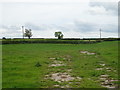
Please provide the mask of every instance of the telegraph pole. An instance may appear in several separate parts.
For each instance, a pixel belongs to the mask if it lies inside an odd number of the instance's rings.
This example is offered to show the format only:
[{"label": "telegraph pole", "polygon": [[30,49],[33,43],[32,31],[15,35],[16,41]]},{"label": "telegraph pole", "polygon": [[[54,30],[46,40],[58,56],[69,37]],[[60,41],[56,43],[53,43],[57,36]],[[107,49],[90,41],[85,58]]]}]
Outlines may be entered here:
[{"label": "telegraph pole", "polygon": [[100,41],[101,39],[101,27],[100,29]]},{"label": "telegraph pole", "polygon": [[24,26],[22,26],[22,30],[23,38],[24,40]]}]

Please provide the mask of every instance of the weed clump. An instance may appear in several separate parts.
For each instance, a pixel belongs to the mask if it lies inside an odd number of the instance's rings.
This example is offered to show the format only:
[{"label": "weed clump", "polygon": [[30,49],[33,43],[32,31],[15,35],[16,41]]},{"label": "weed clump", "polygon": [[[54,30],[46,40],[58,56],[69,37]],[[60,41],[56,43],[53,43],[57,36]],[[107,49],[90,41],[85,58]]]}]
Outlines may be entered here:
[{"label": "weed clump", "polygon": [[36,67],[40,67],[41,65],[38,61],[35,65]]}]

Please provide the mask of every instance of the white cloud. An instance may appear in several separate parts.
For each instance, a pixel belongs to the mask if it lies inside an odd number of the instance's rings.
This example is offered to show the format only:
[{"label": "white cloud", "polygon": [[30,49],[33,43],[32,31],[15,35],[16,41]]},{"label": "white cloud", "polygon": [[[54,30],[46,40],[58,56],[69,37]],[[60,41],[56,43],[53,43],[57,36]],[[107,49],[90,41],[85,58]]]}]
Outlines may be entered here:
[{"label": "white cloud", "polygon": [[22,33],[21,30],[11,30],[0,28],[0,35],[1,37],[0,38],[5,37],[9,38],[22,37]]},{"label": "white cloud", "polygon": [[[118,2],[108,2],[110,3],[106,2],[91,2],[89,3],[91,10],[92,13],[93,11],[93,14],[102,14],[114,15],[118,15]],[[95,12],[96,13],[94,13],[94,12]]]},{"label": "white cloud", "polygon": [[101,6],[101,7],[96,6],[96,7],[89,8],[91,9],[89,10],[91,14],[99,14],[97,15],[104,14],[109,14],[104,7]]}]

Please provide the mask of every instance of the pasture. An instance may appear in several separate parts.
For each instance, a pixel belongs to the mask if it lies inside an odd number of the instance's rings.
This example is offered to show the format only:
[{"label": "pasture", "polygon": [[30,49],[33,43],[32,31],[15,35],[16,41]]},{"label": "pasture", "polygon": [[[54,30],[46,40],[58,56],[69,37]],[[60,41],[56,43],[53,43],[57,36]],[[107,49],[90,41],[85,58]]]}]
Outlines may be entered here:
[{"label": "pasture", "polygon": [[3,67],[2,72],[2,79],[3,79],[2,83],[2,87],[5,88],[113,88],[117,87],[118,83],[119,83],[118,78],[118,41],[105,41],[103,42],[91,44],[16,44],[2,45],[2,63]]}]

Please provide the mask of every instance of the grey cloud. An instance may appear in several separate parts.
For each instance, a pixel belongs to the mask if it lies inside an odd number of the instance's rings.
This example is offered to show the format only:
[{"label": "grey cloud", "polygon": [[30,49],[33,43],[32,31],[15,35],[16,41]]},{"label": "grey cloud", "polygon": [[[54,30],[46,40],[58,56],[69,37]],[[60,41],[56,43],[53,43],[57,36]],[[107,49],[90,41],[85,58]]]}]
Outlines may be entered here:
[{"label": "grey cloud", "polygon": [[[85,33],[99,31],[100,27],[104,32],[111,33],[118,33],[118,26],[115,24],[104,24],[100,25],[96,23],[91,23],[79,21],[74,21],[74,25],[72,26],[64,26],[63,30],[65,31],[69,31],[71,29],[77,32],[81,33]],[[63,26],[62,25],[62,27],[63,27]]]},{"label": "grey cloud", "polygon": [[117,10],[118,6],[118,3],[114,2],[90,2],[89,5],[92,6],[102,6],[106,8],[107,10],[111,9],[112,10]]},{"label": "grey cloud", "polygon": [[57,25],[53,24],[52,27],[53,28],[57,30],[60,30],[64,32],[69,32],[71,30],[77,32],[82,32],[83,33],[90,32],[94,31],[98,29],[97,25],[93,23],[84,22],[80,21],[73,21],[75,22],[71,22],[73,23],[71,24]]},{"label": "grey cloud", "polygon": [[80,32],[90,32],[96,29],[96,25],[91,23],[83,22],[78,21],[74,21],[74,22],[71,23],[73,24],[67,24],[59,25],[53,24],[52,27],[53,28],[57,30],[60,30],[66,32],[71,31],[69,30]]},{"label": "grey cloud", "polygon": [[25,28],[26,28],[34,30],[44,30],[53,29],[53,26],[52,25],[42,24],[38,25],[31,23],[25,23]]},{"label": "grey cloud", "polygon": [[12,31],[16,30],[20,30],[20,27],[18,26],[12,25],[8,26],[4,25],[0,25],[0,29],[1,28],[9,30],[14,30]]},{"label": "grey cloud", "polygon": [[34,30],[42,30],[44,29],[39,26],[35,25],[31,23],[25,23],[25,28],[28,28]]},{"label": "grey cloud", "polygon": [[110,24],[106,24],[108,25],[103,25],[103,31],[106,32],[114,33],[118,33],[118,26],[116,25]]},{"label": "grey cloud", "polygon": [[25,25],[25,29],[26,28],[34,30],[50,30],[54,29],[57,30],[61,30],[66,31],[64,30],[69,30],[68,27],[62,26],[63,25],[52,24],[46,25],[48,24],[43,24],[37,25],[30,23],[26,23]]},{"label": "grey cloud", "polygon": [[12,25],[8,26],[4,25],[0,25],[0,28],[4,30],[4,29],[6,30],[1,33],[1,37],[4,37],[2,36],[7,37],[21,37],[22,33],[20,30],[22,28],[18,26],[13,25],[15,26]]},{"label": "grey cloud", "polygon": [[88,4],[92,7],[96,7],[96,6],[100,7],[104,7],[107,12],[111,12],[112,10],[112,14],[117,15],[118,15],[118,3],[116,2],[91,2]]},{"label": "grey cloud", "polygon": [[97,29],[96,26],[96,24],[84,22],[81,22],[75,21],[75,29],[76,31],[85,32],[89,32],[93,31]]},{"label": "grey cloud", "polygon": [[93,23],[84,22],[80,21],[76,21],[72,22],[72,24],[67,24],[59,25],[55,25],[55,24],[51,26],[54,28],[54,29],[63,31],[64,32],[74,31],[77,32],[83,32],[81,33],[85,32],[83,33],[88,32],[89,32],[93,31],[97,29],[97,25]]}]

